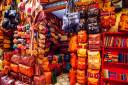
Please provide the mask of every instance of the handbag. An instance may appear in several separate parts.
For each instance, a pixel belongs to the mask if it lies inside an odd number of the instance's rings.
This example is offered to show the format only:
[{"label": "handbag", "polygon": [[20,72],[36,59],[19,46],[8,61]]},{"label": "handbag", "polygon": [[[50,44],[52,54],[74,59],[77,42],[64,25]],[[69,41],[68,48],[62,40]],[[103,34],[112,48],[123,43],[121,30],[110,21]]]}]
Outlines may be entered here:
[{"label": "handbag", "polygon": [[45,80],[46,84],[51,84],[52,82],[52,73],[50,72],[44,72]]},{"label": "handbag", "polygon": [[71,60],[70,61],[72,68],[76,69],[77,67],[77,57],[75,53],[71,53]]},{"label": "handbag", "polygon": [[119,27],[118,26],[120,32],[121,31],[128,31],[128,26],[127,28],[128,24],[127,25],[128,21],[128,15],[126,13],[122,13],[120,18]]},{"label": "handbag", "polygon": [[100,69],[101,63],[100,52],[98,51],[88,51],[88,68],[93,69]]},{"label": "handbag", "polygon": [[86,54],[86,50],[88,49],[80,48],[77,50],[77,56],[80,57],[86,57],[87,55]]},{"label": "handbag", "polygon": [[34,85],[46,85],[45,80],[45,76],[43,75],[39,76],[34,76]]},{"label": "handbag", "polygon": [[87,42],[87,36],[86,31],[82,30],[81,29],[78,33],[78,43],[83,43]]},{"label": "handbag", "polygon": [[76,52],[77,50],[77,35],[73,35],[75,36],[72,36],[69,42],[69,51],[72,52]]},{"label": "handbag", "polygon": [[88,85],[99,85],[100,82],[99,81],[100,76],[98,75],[100,75],[99,70],[95,70],[89,69],[87,70],[87,74],[88,80],[87,78],[88,82]]},{"label": "handbag", "polygon": [[9,61],[11,60],[12,54],[11,52],[4,52],[4,60]]},{"label": "handbag", "polygon": [[11,62],[17,64],[19,64],[20,60],[20,55],[13,55],[11,58]]},{"label": "handbag", "polygon": [[80,17],[80,13],[78,12],[70,12],[74,10],[75,6],[74,1],[73,0],[69,0],[67,3],[65,11],[65,15],[63,17],[63,24],[62,29],[66,32],[70,32],[68,33],[73,32],[77,32],[79,27],[79,23],[80,19],[79,21]]},{"label": "handbag", "polygon": [[76,70],[72,69],[70,69],[69,76],[70,80],[69,78],[70,82],[70,85],[75,85],[76,83]]},{"label": "handbag", "polygon": [[35,63],[35,57],[33,56],[21,56],[21,61],[20,59],[21,63],[20,61],[21,64],[29,66],[33,66]]},{"label": "handbag", "polygon": [[12,64],[10,64],[10,69],[15,72],[17,73],[19,69],[19,66],[15,64],[10,63]]},{"label": "handbag", "polygon": [[86,81],[86,76],[85,78],[86,73],[85,75],[85,70],[77,70],[77,82],[83,85],[85,85]]},{"label": "handbag", "polygon": [[78,57],[77,69],[85,70],[86,66],[86,58],[84,58]]},{"label": "handbag", "polygon": [[19,72],[29,77],[32,77],[34,73],[34,71],[32,67],[27,66],[20,64],[19,65]]}]

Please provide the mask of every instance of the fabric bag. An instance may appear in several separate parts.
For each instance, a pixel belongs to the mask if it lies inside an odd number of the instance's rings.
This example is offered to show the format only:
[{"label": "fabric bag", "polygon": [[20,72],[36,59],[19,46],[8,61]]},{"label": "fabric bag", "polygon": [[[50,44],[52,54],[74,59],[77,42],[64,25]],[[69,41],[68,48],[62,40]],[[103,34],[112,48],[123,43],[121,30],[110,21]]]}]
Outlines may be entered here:
[{"label": "fabric bag", "polygon": [[72,69],[70,69],[69,75],[70,81],[70,85],[75,85],[76,83],[76,70]]},{"label": "fabric bag", "polygon": [[101,60],[100,53],[99,51],[88,51],[88,68],[93,69],[100,69],[101,64]]},{"label": "fabric bag", "polygon": [[52,82],[52,73],[50,72],[44,72],[45,80],[46,84],[51,84]]},{"label": "fabric bag", "polygon": [[[79,26],[79,23],[80,19],[79,21],[80,16],[79,12],[73,12],[71,11],[76,9],[74,9],[75,7],[74,0],[69,0],[67,3],[67,5],[65,11],[65,15],[63,17],[63,24],[62,29],[66,32],[77,32],[77,30]],[[69,11],[70,11],[70,12],[69,13]]]},{"label": "fabric bag", "polygon": [[87,42],[87,36],[86,31],[82,30],[81,29],[78,33],[78,43],[83,43]]},{"label": "fabric bag", "polygon": [[89,69],[87,70],[87,74],[88,80],[87,78],[88,82],[88,85],[99,85],[99,81],[100,75],[99,70],[95,70]]},{"label": "fabric bag", "polygon": [[80,48],[77,50],[77,53],[78,57],[86,57],[87,55],[86,54],[86,50],[88,49]]},{"label": "fabric bag", "polygon": [[73,35],[75,36],[72,36],[69,42],[69,51],[72,52],[76,52],[77,50],[77,35]]},{"label": "fabric bag", "polygon": [[32,77],[34,73],[34,72],[32,67],[24,66],[26,65],[19,64],[19,72],[29,77]]},{"label": "fabric bag", "polygon": [[77,67],[77,57],[75,53],[71,53],[71,60],[70,61],[72,68],[76,69]]},{"label": "fabric bag", "polygon": [[34,85],[46,85],[45,82],[45,76],[43,75],[39,76],[34,76]]},{"label": "fabric bag", "polygon": [[15,64],[10,63],[12,64],[10,64],[10,69],[15,72],[17,73],[19,69],[19,66]]},{"label": "fabric bag", "polygon": [[17,64],[19,64],[20,59],[20,55],[13,55],[11,58],[11,62]]},{"label": "fabric bag", "polygon": [[86,73],[85,75],[85,70],[77,70],[77,82],[83,85],[85,85],[86,81],[86,76],[85,78]]},{"label": "fabric bag", "polygon": [[85,70],[86,66],[86,58],[84,58],[78,57],[77,69]]},{"label": "fabric bag", "polygon": [[21,56],[21,61],[20,59],[21,63],[20,61],[21,64],[29,66],[33,66],[35,63],[35,57],[33,56]]}]

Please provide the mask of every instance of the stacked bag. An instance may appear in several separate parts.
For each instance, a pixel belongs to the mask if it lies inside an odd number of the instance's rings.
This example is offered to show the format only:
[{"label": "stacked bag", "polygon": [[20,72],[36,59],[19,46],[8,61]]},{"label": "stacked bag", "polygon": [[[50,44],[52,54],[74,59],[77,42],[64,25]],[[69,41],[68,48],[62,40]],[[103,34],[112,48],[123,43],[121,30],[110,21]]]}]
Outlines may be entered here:
[{"label": "stacked bag", "polygon": [[78,84],[85,85],[86,83],[86,65],[87,53],[86,55],[87,47],[87,35],[86,31],[82,30],[81,29],[78,33],[78,35],[75,35],[71,37],[69,44],[69,50],[71,53],[71,59],[70,61],[72,68],[69,73],[70,81],[70,85],[75,85],[77,81]]},{"label": "stacked bag", "polygon": [[14,37],[13,44],[14,42],[13,49],[29,49],[30,37],[30,25],[28,24],[24,25],[19,25],[18,24],[17,29],[18,30],[14,31]]},{"label": "stacked bag", "polygon": [[77,63],[77,83],[82,84],[80,85],[85,85],[86,83],[86,65],[87,53],[86,55],[87,47],[87,35],[86,31],[82,30],[81,29],[78,33],[78,40],[77,38],[78,42],[78,46],[77,53],[78,58]]},{"label": "stacked bag", "polygon": [[87,13],[88,17],[87,21],[88,23],[87,22],[89,36],[88,43],[89,44],[88,48],[89,46],[88,50],[89,48],[88,53],[88,62],[87,77],[87,81],[88,83],[86,84],[91,85],[99,85],[100,71],[101,61],[100,50],[101,50],[100,46],[101,42],[100,43],[101,37],[101,36],[99,32],[100,32],[100,27],[98,22],[99,19],[98,14],[99,16],[99,11],[97,7],[91,7],[93,8],[89,8]]}]

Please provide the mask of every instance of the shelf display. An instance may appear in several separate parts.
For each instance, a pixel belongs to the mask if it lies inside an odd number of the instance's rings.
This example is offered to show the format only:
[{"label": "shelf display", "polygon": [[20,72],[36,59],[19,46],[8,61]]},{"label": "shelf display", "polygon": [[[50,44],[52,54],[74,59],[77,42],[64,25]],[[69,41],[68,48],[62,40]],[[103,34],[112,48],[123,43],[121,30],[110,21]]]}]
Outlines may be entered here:
[{"label": "shelf display", "polygon": [[[65,0],[57,1],[59,0],[46,0],[42,1],[38,0],[21,0],[23,1],[16,0],[12,0],[0,2],[0,85],[62,85],[128,85],[128,47],[127,38],[128,34],[127,29],[127,16],[128,10],[126,9],[127,5],[126,0],[73,0],[69,1]],[[64,14],[59,12],[51,12],[54,10],[62,9],[66,7]]]}]

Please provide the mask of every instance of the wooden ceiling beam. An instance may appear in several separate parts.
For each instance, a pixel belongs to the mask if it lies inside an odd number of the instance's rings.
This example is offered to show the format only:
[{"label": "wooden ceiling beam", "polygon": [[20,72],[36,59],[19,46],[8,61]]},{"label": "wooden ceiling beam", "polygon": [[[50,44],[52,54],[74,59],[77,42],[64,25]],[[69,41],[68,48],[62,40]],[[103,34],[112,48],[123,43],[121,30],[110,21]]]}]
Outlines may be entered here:
[{"label": "wooden ceiling beam", "polygon": [[[66,5],[60,5],[62,6],[57,6],[46,9],[43,11],[48,12],[57,11],[58,10],[65,9]],[[88,4],[89,3],[81,2],[76,2],[75,4],[78,6],[83,6]]]}]

